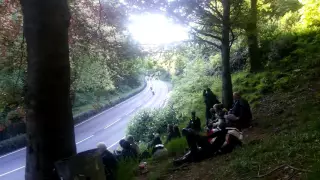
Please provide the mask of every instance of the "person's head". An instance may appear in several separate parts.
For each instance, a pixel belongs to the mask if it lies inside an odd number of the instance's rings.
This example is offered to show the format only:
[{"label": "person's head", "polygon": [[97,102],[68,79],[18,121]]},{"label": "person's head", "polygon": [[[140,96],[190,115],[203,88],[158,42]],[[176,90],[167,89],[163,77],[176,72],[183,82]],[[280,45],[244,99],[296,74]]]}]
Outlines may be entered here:
[{"label": "person's head", "polygon": [[133,144],[134,143],[134,139],[132,135],[129,135],[126,140],[131,144]]},{"label": "person's head", "polygon": [[173,129],[175,132],[179,132],[179,127],[176,125],[174,125]]},{"label": "person's head", "polygon": [[223,105],[221,104],[216,104],[213,106],[213,110],[217,113],[221,111],[222,111],[223,107]]},{"label": "person's head", "polygon": [[241,93],[239,92],[234,92],[233,95],[233,99],[235,100],[239,100],[241,97]]},{"label": "person's head", "polygon": [[168,132],[173,132],[173,125],[172,124],[168,124],[167,129]]},{"label": "person's head", "polygon": [[101,142],[100,141],[97,145],[98,152],[102,153],[103,152],[107,150],[107,147],[105,143]]},{"label": "person's head", "polygon": [[195,119],[196,115],[196,112],[194,111],[191,112],[192,119]]},{"label": "person's head", "polygon": [[232,114],[227,114],[229,115],[225,115],[224,118],[227,120],[232,122],[237,121],[237,117],[236,116]]},{"label": "person's head", "polygon": [[155,137],[154,141],[154,145],[161,144],[162,144],[162,142],[159,136]]},{"label": "person's head", "polygon": [[130,147],[130,143],[124,139],[121,139],[119,142],[120,146],[124,149],[129,149]]},{"label": "person's head", "polygon": [[211,92],[211,90],[208,86],[206,89],[207,92]]}]

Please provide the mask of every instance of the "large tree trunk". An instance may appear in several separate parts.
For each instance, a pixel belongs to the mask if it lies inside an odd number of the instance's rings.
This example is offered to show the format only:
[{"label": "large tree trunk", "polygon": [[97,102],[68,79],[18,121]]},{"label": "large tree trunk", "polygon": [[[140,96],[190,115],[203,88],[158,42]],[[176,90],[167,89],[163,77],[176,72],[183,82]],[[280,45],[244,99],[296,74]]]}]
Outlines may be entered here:
[{"label": "large tree trunk", "polygon": [[250,71],[252,72],[256,72],[260,70],[261,70],[262,66],[260,58],[260,54],[258,46],[257,31],[257,0],[251,0],[251,4],[250,17],[246,30],[248,47],[249,51],[250,67]]},{"label": "large tree trunk", "polygon": [[68,41],[68,29],[70,16],[67,3],[67,0],[21,0],[21,2],[24,18],[24,32],[26,37],[28,57],[28,73],[27,82],[28,86],[27,99],[27,137],[28,141],[27,150],[25,180],[47,180],[58,179],[53,170],[55,162],[60,159],[69,157],[76,153],[73,122],[69,93],[70,85],[70,71]]},{"label": "large tree trunk", "polygon": [[221,52],[222,60],[222,100],[224,105],[229,109],[232,105],[233,100],[232,91],[232,84],[230,70],[230,47],[229,43],[230,39],[229,35],[230,29],[230,0],[224,0],[222,1],[223,9],[223,17],[222,38]]}]

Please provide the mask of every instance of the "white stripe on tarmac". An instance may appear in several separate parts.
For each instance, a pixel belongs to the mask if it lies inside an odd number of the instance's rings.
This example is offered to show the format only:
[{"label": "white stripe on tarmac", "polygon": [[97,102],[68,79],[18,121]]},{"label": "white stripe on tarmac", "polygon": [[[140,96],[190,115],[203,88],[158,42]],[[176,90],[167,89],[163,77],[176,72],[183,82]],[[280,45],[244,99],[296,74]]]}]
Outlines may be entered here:
[{"label": "white stripe on tarmac", "polygon": [[[3,174],[0,175],[0,177],[2,177],[17,171],[21,169],[25,168],[25,166],[21,166],[21,167],[15,169],[7,172]],[[120,140],[118,140],[118,141],[114,143],[110,146],[107,148],[109,149],[113,147],[117,144],[118,144]],[[90,136],[87,138],[83,140],[78,142],[77,144],[82,142],[92,137],[94,135]],[[122,138],[120,139],[122,139],[126,138],[124,137]]]},{"label": "white stripe on tarmac", "polygon": [[122,138],[116,142],[112,144],[112,145],[107,148],[108,149],[112,148],[114,146],[119,143],[120,140],[126,138],[124,137]]},{"label": "white stripe on tarmac", "polygon": [[5,173],[0,175],[0,177],[2,177],[9,174],[19,170],[25,168],[25,166],[21,166],[23,167],[20,167]]},{"label": "white stripe on tarmac", "polygon": [[109,125],[108,125],[103,129],[106,129],[110,127],[122,119],[120,117],[119,119],[115,121]]},{"label": "white stripe on tarmac", "polygon": [[92,135],[76,143],[76,145],[77,145],[93,137],[95,135]]},{"label": "white stripe on tarmac", "polygon": [[0,159],[1,159],[10,155],[16,153],[25,149],[27,148],[25,147],[23,148],[22,148],[7,154],[0,157]]},{"label": "white stripe on tarmac", "polygon": [[96,117],[101,115],[102,114],[107,112],[111,110],[115,107],[117,107],[126,102],[133,99],[134,98],[141,94],[147,89],[148,84],[147,82],[146,88],[139,93],[126,100],[121,102],[122,103],[119,103],[112,107],[92,117],[87,120],[80,123],[74,126],[76,127],[81,125],[91,120]]},{"label": "white stripe on tarmac", "polygon": [[[147,88],[144,89],[144,90],[141,91],[141,92],[130,98],[110,108],[92,117],[87,120],[80,123],[74,126],[75,127],[79,126],[89,121],[98,116],[99,116],[104,113],[109,111],[115,107],[116,107],[134,98],[144,92]],[[25,147],[20,149],[19,149],[10,153],[4,155],[0,157],[0,159],[1,159],[8,156],[23,150],[27,148]],[[148,82],[147,85],[146,88],[147,86],[148,86]]]}]

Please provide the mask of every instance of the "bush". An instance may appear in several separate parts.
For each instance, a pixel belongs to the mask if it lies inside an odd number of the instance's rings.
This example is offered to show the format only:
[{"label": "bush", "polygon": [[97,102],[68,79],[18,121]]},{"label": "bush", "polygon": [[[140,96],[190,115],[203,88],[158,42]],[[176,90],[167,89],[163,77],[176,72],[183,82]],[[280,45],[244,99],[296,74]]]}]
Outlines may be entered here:
[{"label": "bush", "polygon": [[22,148],[27,145],[26,135],[24,134],[22,134],[14,137],[0,142],[0,155],[2,155],[11,152],[20,148]]},{"label": "bush", "polygon": [[123,160],[119,162],[118,167],[116,174],[116,178],[120,180],[129,180],[134,179],[134,178],[137,173],[136,173],[138,169],[138,162],[133,160]]},{"label": "bush", "polygon": [[175,111],[169,107],[165,107],[164,109],[158,109],[152,110],[146,109],[138,112],[133,118],[128,125],[127,134],[134,136],[137,141],[148,142],[152,139],[149,138],[154,134],[152,133],[157,133],[161,134],[166,132],[168,123],[169,124],[175,124],[179,123],[179,120]]},{"label": "bush", "polygon": [[179,138],[171,140],[167,145],[166,143],[166,147],[168,151],[169,156],[176,156],[180,155],[184,153],[186,148],[188,147],[187,141],[186,141],[185,137],[181,137],[183,138]]}]

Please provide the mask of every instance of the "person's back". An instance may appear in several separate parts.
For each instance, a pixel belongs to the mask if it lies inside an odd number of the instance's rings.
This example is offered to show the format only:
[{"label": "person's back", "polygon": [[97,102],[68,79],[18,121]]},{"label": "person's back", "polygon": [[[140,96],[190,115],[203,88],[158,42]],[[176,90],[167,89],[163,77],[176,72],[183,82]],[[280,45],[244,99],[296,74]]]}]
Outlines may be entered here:
[{"label": "person's back", "polygon": [[234,103],[232,108],[230,112],[230,113],[234,115],[238,118],[238,128],[240,128],[240,129],[249,127],[250,124],[252,119],[252,115],[250,106],[248,102],[249,101],[247,101],[241,97],[239,93],[234,93]]},{"label": "person's back", "polygon": [[140,150],[138,145],[134,142],[134,140],[133,136],[129,135],[127,138],[127,140],[131,145],[131,146],[135,151],[137,154],[140,154]]},{"label": "person's back", "polygon": [[167,130],[168,134],[167,139],[165,143],[166,144],[170,142],[174,137],[175,139],[174,134],[173,125],[172,124],[168,124]]},{"label": "person's back", "polygon": [[117,154],[117,157],[119,160],[135,158],[137,157],[137,153],[133,149],[128,141],[127,141],[123,139],[119,141],[119,143],[122,148],[122,151]]},{"label": "person's back", "polygon": [[192,116],[191,120],[190,120],[188,125],[187,128],[190,128],[196,131],[196,132],[200,132],[201,130],[201,122],[199,117],[196,117],[196,113],[194,111],[190,114],[192,114]]},{"label": "person's back", "polygon": [[100,153],[102,160],[103,165],[104,163],[105,169],[105,173],[108,180],[110,179],[111,180],[116,179],[115,177],[116,171],[118,167],[118,162],[115,156],[109,151],[107,149],[106,145],[104,143],[100,142],[97,146],[98,152]]},{"label": "person's back", "polygon": [[173,129],[175,139],[176,138],[181,138],[181,134],[178,126],[176,124]]}]

